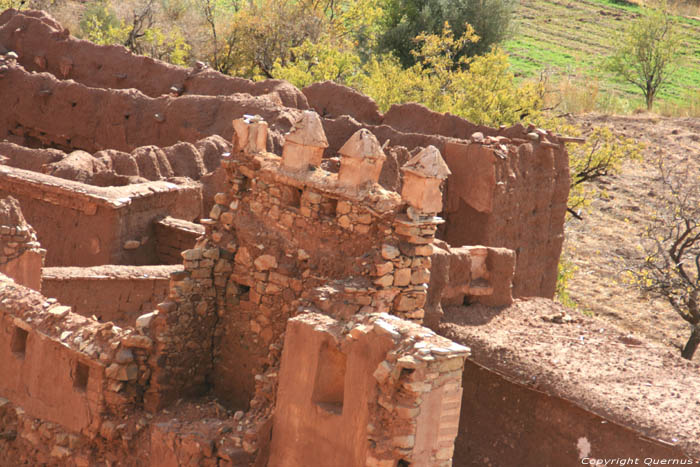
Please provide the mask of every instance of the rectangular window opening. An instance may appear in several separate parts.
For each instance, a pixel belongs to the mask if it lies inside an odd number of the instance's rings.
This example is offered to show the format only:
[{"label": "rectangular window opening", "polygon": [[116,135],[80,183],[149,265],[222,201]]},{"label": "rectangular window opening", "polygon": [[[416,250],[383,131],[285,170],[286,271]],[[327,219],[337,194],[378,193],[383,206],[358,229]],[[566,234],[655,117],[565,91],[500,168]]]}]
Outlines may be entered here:
[{"label": "rectangular window opening", "polygon": [[338,200],[330,198],[325,200],[321,205],[321,213],[327,216],[334,217],[336,216],[336,214]]},{"label": "rectangular window opening", "polygon": [[288,186],[280,186],[281,197],[281,201],[283,205],[290,207],[299,208],[301,205],[302,190],[294,187]]},{"label": "rectangular window opening", "polygon": [[250,292],[250,287],[245,285],[239,284],[237,284],[239,292],[239,300],[242,301],[248,301],[250,300],[249,296]]},{"label": "rectangular window opening", "polygon": [[89,376],[89,366],[81,362],[77,362],[73,379],[74,383],[73,385],[76,390],[84,392],[87,388]]},{"label": "rectangular window opening", "polygon": [[335,347],[326,342],[321,348],[316,373],[314,388],[312,397],[312,401],[326,411],[332,413],[340,415],[343,409],[345,378],[347,362],[346,356]]},{"label": "rectangular window opening", "polygon": [[19,327],[15,327],[11,341],[11,349],[14,354],[19,358],[24,358],[26,351],[26,346],[28,335],[27,331]]}]

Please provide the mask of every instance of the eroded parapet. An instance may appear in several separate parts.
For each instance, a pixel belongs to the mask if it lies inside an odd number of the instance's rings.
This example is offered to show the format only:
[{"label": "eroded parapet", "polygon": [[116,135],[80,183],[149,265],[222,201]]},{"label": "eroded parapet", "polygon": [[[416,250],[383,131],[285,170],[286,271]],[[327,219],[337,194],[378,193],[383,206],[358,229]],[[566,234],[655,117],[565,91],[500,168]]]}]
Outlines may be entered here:
[{"label": "eroded parapet", "polygon": [[301,92],[285,81],[279,80],[252,81],[219,73],[200,64],[191,68],[180,67],[156,59],[137,55],[120,46],[97,45],[71,36],[69,32],[43,11],[24,10],[20,11],[9,9],[0,16],[0,41],[6,48],[16,51],[23,66],[32,71],[42,72],[47,71],[62,79],[71,79],[90,87],[101,88],[136,89],[153,98],[164,94],[181,95],[203,95],[220,96],[242,93],[266,97],[290,107],[307,108],[306,100]]},{"label": "eroded parapet", "polygon": [[475,302],[490,306],[506,306],[512,303],[512,286],[515,264],[515,254],[512,250],[479,246],[467,246],[469,247],[449,248],[450,257],[449,280],[447,287],[443,290],[441,302],[446,305],[462,305],[467,299],[467,303]]},{"label": "eroded parapet", "polygon": [[422,327],[386,314],[357,315],[347,321],[337,321],[325,315],[309,312],[289,320],[282,358],[270,456],[270,465],[304,466],[309,465],[357,465],[380,466],[411,465],[450,466],[459,421],[462,369],[469,349],[445,339]]},{"label": "eroded parapet", "polygon": [[56,423],[75,433],[83,433],[93,438],[99,435],[105,437],[111,436],[118,431],[120,417],[139,404],[140,398],[151,377],[149,358],[152,348],[152,340],[132,330],[119,328],[110,322],[104,323],[71,312],[70,308],[27,288],[16,284],[5,276],[0,275],[0,294],[3,298],[0,308],[0,394],[20,406],[31,416]]},{"label": "eroded parapet", "polygon": [[42,249],[37,239],[36,232],[26,221],[23,215],[18,201],[11,196],[0,200],[0,252],[0,272],[10,277],[18,284],[26,286],[38,291],[41,291],[41,272],[44,261],[46,250]]},{"label": "eroded parapet", "polygon": [[[161,148],[184,142],[192,143],[212,135],[220,135],[230,141],[233,131],[230,123],[232,117],[240,117],[246,114],[261,114],[270,125],[275,144],[279,145],[281,133],[288,130],[299,113],[297,109],[283,107],[264,97],[255,97],[245,94],[233,94],[221,96],[148,97],[133,89],[108,89],[89,87],[70,80],[62,81],[47,73],[29,73],[13,61],[1,77],[0,102],[13,102],[12,111],[0,114],[0,136],[18,144],[59,148],[69,151],[78,149],[92,153],[108,148],[129,153],[139,147],[154,145]],[[39,111],[47,107],[51,111]],[[93,115],[101,115],[96,121]],[[114,109],[110,113],[103,109]]]},{"label": "eroded parapet", "polygon": [[509,248],[518,252],[513,294],[517,297],[532,296],[552,297],[555,290],[558,262],[564,237],[563,229],[569,186],[568,156],[562,139],[555,134],[530,126],[517,125],[488,133],[474,132],[469,141],[454,141],[445,144],[445,159],[453,174],[447,181],[445,208],[443,214],[447,222],[439,237],[454,246],[475,245]]}]

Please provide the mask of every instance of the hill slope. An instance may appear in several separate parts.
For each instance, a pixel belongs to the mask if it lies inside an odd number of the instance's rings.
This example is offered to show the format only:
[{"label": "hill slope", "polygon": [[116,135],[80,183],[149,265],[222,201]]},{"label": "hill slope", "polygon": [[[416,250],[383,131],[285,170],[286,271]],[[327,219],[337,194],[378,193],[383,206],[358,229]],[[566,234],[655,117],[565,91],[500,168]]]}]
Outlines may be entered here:
[{"label": "hill slope", "polygon": [[[600,0],[521,0],[516,15],[516,31],[513,37],[503,45],[509,53],[515,72],[524,77],[536,76],[546,70],[554,74],[554,79],[565,74],[583,74],[587,80],[597,79],[601,88],[607,94],[618,95],[633,102],[631,109],[642,106],[641,92],[636,88],[601,70],[600,65],[603,58],[612,52],[616,44],[616,34],[624,28],[627,22],[639,15],[639,6],[622,1]],[[678,19],[685,44],[679,68],[668,85],[661,89],[659,98],[678,103],[688,97],[688,91],[697,91],[700,87],[700,20],[686,17]]]}]

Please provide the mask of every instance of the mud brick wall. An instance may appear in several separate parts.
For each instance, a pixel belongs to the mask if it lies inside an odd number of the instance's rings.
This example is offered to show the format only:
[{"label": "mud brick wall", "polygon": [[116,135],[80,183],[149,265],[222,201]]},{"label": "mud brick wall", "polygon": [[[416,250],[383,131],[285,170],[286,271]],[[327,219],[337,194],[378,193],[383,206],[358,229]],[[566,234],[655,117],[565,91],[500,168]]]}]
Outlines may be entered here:
[{"label": "mud brick wall", "polygon": [[422,327],[386,314],[357,315],[347,321],[337,321],[327,316],[313,313],[304,313],[289,321],[281,365],[270,461],[272,465],[347,465],[394,466],[397,461],[412,465],[451,466],[453,443],[457,433],[461,395],[461,371],[468,349],[438,336]]},{"label": "mud brick wall", "polygon": [[232,135],[231,120],[247,114],[260,114],[269,122],[272,129],[270,144],[280,146],[282,133],[289,130],[298,110],[281,106],[264,96],[256,97],[245,94],[218,96],[187,95],[180,97],[165,96],[152,98],[134,90],[118,90],[88,87],[73,81],[62,81],[47,73],[29,73],[17,64],[11,64],[0,80],[0,102],[13,102],[13,112],[0,114],[0,138],[11,138],[22,145],[52,147],[68,150],[80,149],[92,153],[105,149],[112,149],[129,152],[141,146],[155,145],[159,147],[171,146],[183,141],[193,143],[210,135],[219,135],[230,141]]},{"label": "mud brick wall", "polygon": [[117,328],[111,323],[101,323],[71,312],[70,308],[47,298],[39,293],[18,285],[5,276],[0,276],[0,294],[4,297],[0,306],[0,395],[20,405],[29,415],[60,424],[70,431],[96,435],[105,427],[108,420],[122,415],[140,402],[152,372],[146,364],[152,344],[150,339],[131,330]]},{"label": "mud brick wall", "polygon": [[182,269],[181,265],[169,266],[123,266],[109,265],[83,268],[71,267],[51,267],[43,269],[42,294],[48,297],[54,298],[64,305],[71,306],[73,312],[86,317],[96,316],[102,322],[111,321],[121,327],[134,326],[137,318],[141,315],[154,311],[157,305],[168,296],[170,274]]},{"label": "mud brick wall", "polygon": [[447,181],[446,199],[444,216],[447,221],[438,236],[454,247],[465,245],[480,245],[513,249],[517,256],[513,292],[514,297],[533,296],[552,297],[555,292],[557,265],[564,238],[563,226],[569,187],[568,155],[555,136],[545,132],[531,132],[521,129],[519,137],[485,137],[477,135],[473,144],[452,143],[446,144],[445,159],[453,174]]},{"label": "mud brick wall", "polygon": [[[270,125],[268,149],[280,150],[283,133],[288,131],[301,108],[305,108],[304,97],[296,91],[299,98],[282,99],[241,95],[224,97],[191,95],[151,97],[141,94],[60,81],[54,77],[70,76],[88,82],[95,62],[65,57],[51,60],[50,46],[41,46],[40,37],[49,36],[46,43],[68,47],[77,58],[96,47],[73,39],[54,21],[39,14],[19,14],[12,12],[5,15],[7,43],[22,51],[19,61],[26,66],[53,71],[54,75],[42,74],[30,75],[19,65],[12,65],[3,79],[13,88],[22,89],[16,105],[17,111],[0,125],[7,137],[30,144],[94,151],[110,147],[129,152],[137,146],[152,144],[166,146],[181,141],[193,142],[207,135],[218,134],[229,140],[233,134],[227,122],[244,114],[260,114]],[[447,156],[448,142],[467,143],[475,133],[487,138],[505,138],[533,144],[533,157],[515,154],[496,162],[498,178],[492,187],[495,211],[488,212],[470,203],[470,196],[463,196],[464,207],[457,201],[444,215],[451,236],[438,234],[454,246],[477,245],[514,249],[519,256],[514,290],[516,296],[552,296],[557,259],[540,266],[537,257],[557,258],[561,250],[563,207],[568,189],[568,170],[565,150],[554,134],[546,133],[530,141],[527,136],[536,129],[519,126],[495,129],[476,125],[455,116],[433,112],[417,104],[396,105],[382,116],[370,99],[349,89],[322,82],[304,90],[309,102],[324,116],[323,125],[328,138],[325,157],[332,157],[354,132],[363,127],[370,129],[383,144],[386,140],[409,149],[434,145]],[[451,176],[453,186],[476,186],[482,184],[483,169],[488,165]],[[399,160],[386,165],[381,184],[393,190],[400,189]],[[207,72],[171,67],[170,71],[203,77],[201,82],[214,83],[219,79]],[[84,115],[90,115],[105,107],[119,109],[97,123],[84,122]],[[117,63],[134,61],[133,69],[148,71],[148,66],[139,67],[138,63],[150,61],[126,53]],[[59,114],[72,117],[58,119],[36,112],[35,108],[49,105]],[[541,151],[542,146],[554,154],[553,169],[547,167],[549,156]],[[211,207],[210,190],[205,186],[205,206]],[[97,85],[112,85],[111,78],[104,76]],[[124,80],[131,80],[127,72],[119,74]],[[61,126],[64,121],[72,121],[70,128]],[[464,223],[483,227],[468,229]],[[258,93],[243,86],[242,92]],[[205,182],[216,181],[216,177],[207,177]],[[142,125],[147,121],[153,121],[154,125]],[[138,78],[145,83],[155,80]],[[268,83],[276,90],[278,83]],[[543,183],[547,190],[538,190]]]},{"label": "mud brick wall", "polygon": [[0,142],[0,162],[1,164],[98,186],[120,186],[148,181],[167,180],[176,177],[187,177],[194,180],[200,180],[208,173],[218,168],[221,154],[230,151],[231,144],[216,134],[193,143],[182,142],[162,149],[155,146],[138,147],[129,153],[113,150],[105,150],[90,154],[80,150],[74,151],[68,154],[56,149],[34,149],[7,142]]},{"label": "mud brick wall", "polygon": [[191,69],[176,66],[154,59],[132,54],[122,46],[100,46],[73,37],[51,17],[45,13],[36,11],[22,12],[10,9],[0,15],[0,45],[19,54],[20,63],[28,70],[40,72],[47,71],[62,79],[71,79],[90,87],[121,89],[137,89],[149,97],[157,97],[164,94],[227,95],[244,93],[256,96],[267,95],[288,107],[307,108],[306,99],[302,93],[285,81],[269,80],[258,82],[229,76],[199,67]]},{"label": "mud brick wall", "polygon": [[193,247],[198,237],[204,234],[204,227],[198,224],[170,217],[166,217],[157,222],[154,227],[156,240],[156,246],[158,258],[160,264],[182,264],[182,259],[181,253]]},{"label": "mud brick wall", "polygon": [[42,167],[46,164],[59,161],[65,157],[65,152],[55,149],[40,149],[28,148],[7,142],[0,142],[0,164],[36,172],[42,172]]},{"label": "mud brick wall", "polygon": [[23,170],[0,166],[0,196],[12,195],[18,199],[28,222],[36,229],[38,240],[47,251],[46,266],[88,266],[106,264],[157,264],[156,244],[152,221],[170,215],[192,220],[197,216],[201,205],[201,188],[192,182],[183,182],[179,185],[166,182],[159,182],[108,188],[96,187]]},{"label": "mud brick wall", "polygon": [[[355,131],[362,126],[370,129],[383,144],[388,138],[394,146],[406,146],[409,150],[419,146],[434,145],[440,149],[452,173],[448,180],[445,195],[445,210],[441,215],[447,222],[437,235],[452,246],[475,245],[513,249],[517,255],[516,273],[513,296],[553,296],[556,279],[556,268],[563,240],[563,228],[569,185],[568,155],[557,135],[529,126],[516,125],[512,127],[491,128],[474,124],[456,116],[432,111],[419,104],[394,105],[386,114],[381,115],[372,99],[346,87],[330,82],[312,84],[303,90],[311,107],[325,117],[323,123],[330,143],[325,155],[330,156]],[[383,182],[396,190],[398,173],[387,173]]]},{"label": "mud brick wall", "polygon": [[553,396],[505,378],[500,374],[467,359],[463,374],[463,394],[459,434],[455,443],[454,465],[465,466],[481,466],[488,462],[494,465],[515,465],[527,467],[546,465],[581,465],[581,443],[584,438],[590,450],[586,456],[590,459],[619,459],[634,458],[644,459],[665,460],[669,464],[694,463],[680,447],[661,443],[642,436],[625,426],[603,418],[568,400]]}]

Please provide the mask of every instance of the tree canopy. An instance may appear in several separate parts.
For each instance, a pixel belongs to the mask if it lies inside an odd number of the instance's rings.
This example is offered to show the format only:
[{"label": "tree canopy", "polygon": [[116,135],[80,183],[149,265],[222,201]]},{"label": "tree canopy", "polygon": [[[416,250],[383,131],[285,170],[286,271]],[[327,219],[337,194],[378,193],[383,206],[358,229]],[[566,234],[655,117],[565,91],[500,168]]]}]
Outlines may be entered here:
[{"label": "tree canopy", "polygon": [[620,37],[620,46],[614,54],[608,59],[607,68],[618,75],[624,80],[640,88],[646,100],[647,110],[652,109],[654,99],[660,87],[665,84],[676,69],[682,44],[681,37],[676,28],[675,20],[669,12],[667,2],[663,1],[653,7],[644,10],[642,14],[630,24]]}]

